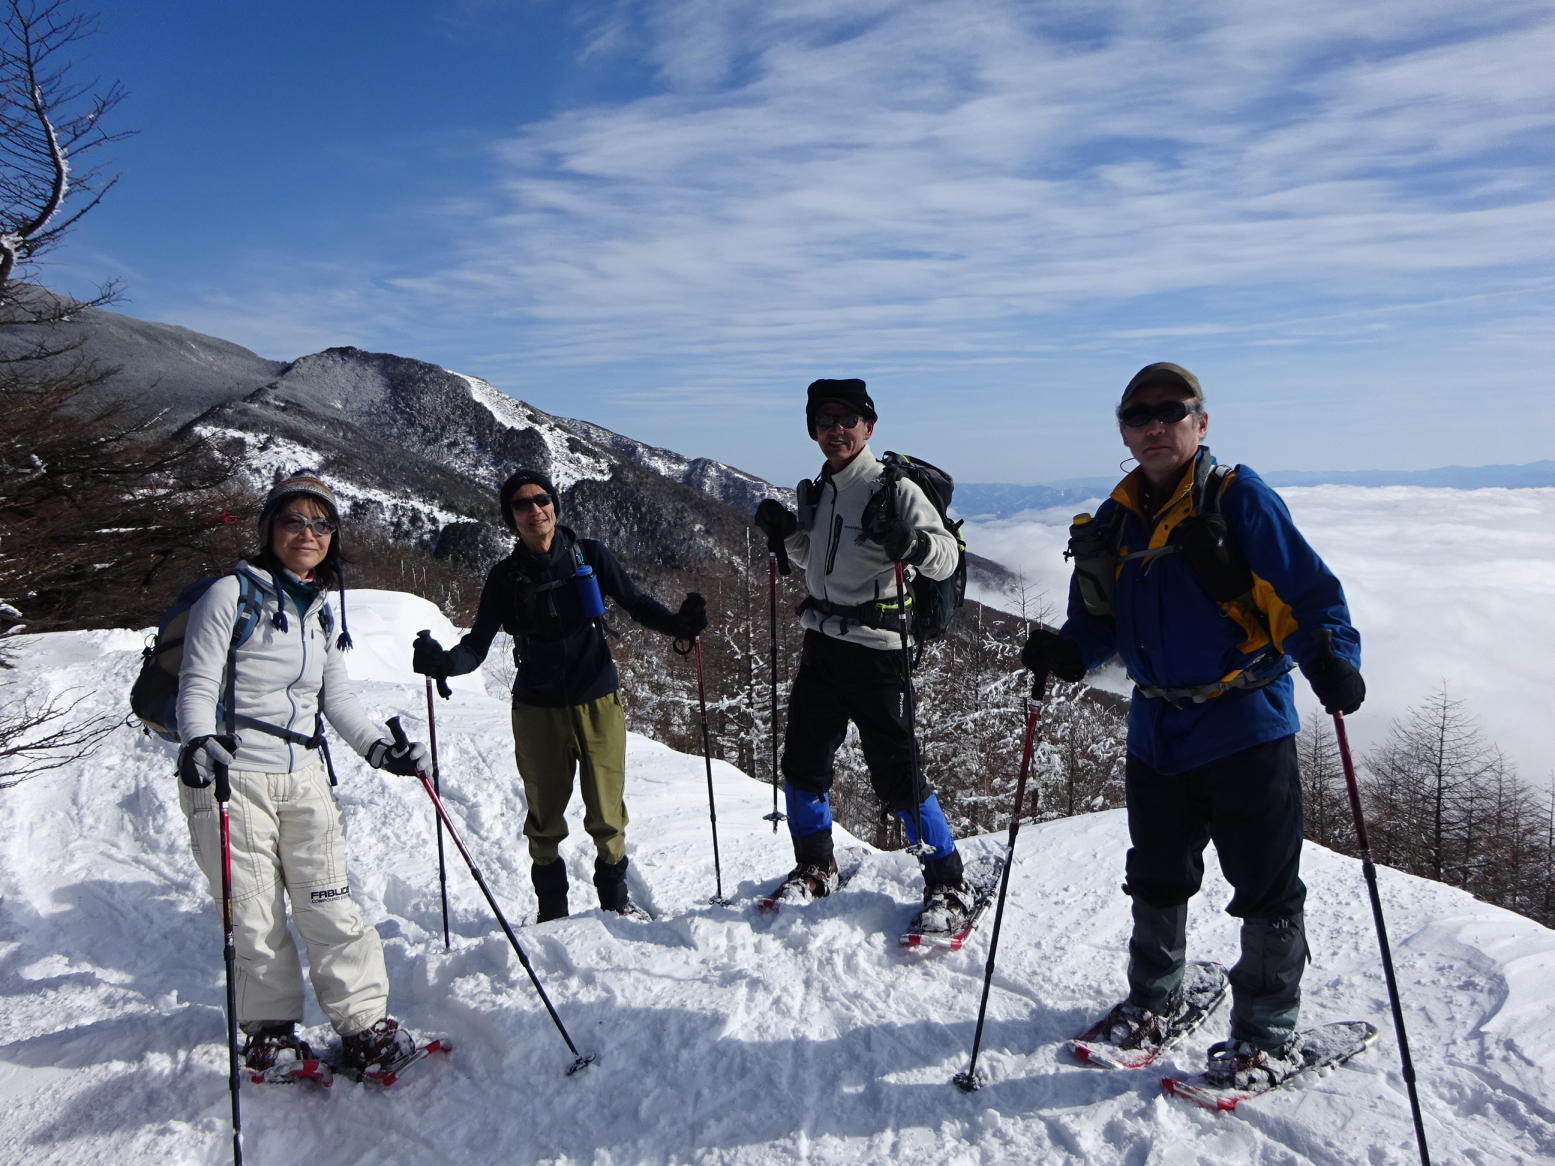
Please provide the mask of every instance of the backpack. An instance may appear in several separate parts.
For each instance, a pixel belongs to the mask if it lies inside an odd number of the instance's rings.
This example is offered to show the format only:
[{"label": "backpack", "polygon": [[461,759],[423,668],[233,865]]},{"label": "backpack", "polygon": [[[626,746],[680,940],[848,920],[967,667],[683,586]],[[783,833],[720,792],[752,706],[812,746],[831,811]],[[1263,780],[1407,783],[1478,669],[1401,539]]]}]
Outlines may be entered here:
[{"label": "backpack", "polygon": [[1135,559],[1147,560],[1172,553],[1185,553],[1193,577],[1208,597],[1231,619],[1251,634],[1256,628],[1273,640],[1266,617],[1252,597],[1253,576],[1221,509],[1221,500],[1236,467],[1200,459],[1191,488],[1193,516],[1179,523],[1165,546],[1122,554],[1122,513],[1117,514],[1109,530],[1098,527],[1088,514],[1076,515],[1064,557],[1073,561],[1082,599],[1091,615],[1112,619],[1116,571],[1120,562]]},{"label": "backpack", "polygon": [[[183,648],[191,609],[222,576],[207,576],[185,585],[162,615],[153,641],[144,649],[141,667],[130,691],[131,710],[146,732],[174,744],[179,743],[176,709]],[[261,614],[261,606],[252,580],[244,572],[237,572],[239,593],[228,662],[229,678],[232,672],[234,653],[253,633]],[[223,719],[228,710],[218,704],[218,720]]]},{"label": "backpack", "polygon": [[918,572],[911,582],[912,634],[919,643],[919,656],[923,644],[942,638],[948,631],[957,613],[964,606],[967,580],[966,545],[961,533],[963,520],[952,520],[948,514],[954,486],[952,477],[941,469],[923,460],[887,451],[880,460],[885,468],[884,479],[888,487],[898,478],[905,477],[921,489],[958,545],[955,570],[944,580],[933,580]]}]

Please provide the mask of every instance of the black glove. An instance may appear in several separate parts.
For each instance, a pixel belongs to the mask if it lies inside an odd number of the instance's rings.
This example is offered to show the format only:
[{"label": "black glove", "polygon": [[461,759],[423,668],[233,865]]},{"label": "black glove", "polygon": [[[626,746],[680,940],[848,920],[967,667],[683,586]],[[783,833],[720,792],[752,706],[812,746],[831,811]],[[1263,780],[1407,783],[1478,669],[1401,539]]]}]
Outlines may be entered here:
[{"label": "black glove", "polygon": [[763,499],[756,509],[754,516],[754,523],[767,534],[770,539],[785,539],[797,531],[797,517],[780,503],[773,499]]},{"label": "black glove", "polygon": [[929,545],[928,538],[903,518],[893,515],[878,521],[864,531],[864,537],[879,544],[889,559],[918,566],[927,556]]},{"label": "black glove", "polygon": [[231,768],[238,743],[234,737],[226,735],[204,735],[191,739],[180,751],[178,761],[178,774],[181,782],[191,788],[205,788],[211,784],[215,767]]},{"label": "black glove", "polygon": [[1046,628],[1038,626],[1033,628],[1021,653],[1021,663],[1043,682],[1049,674],[1067,682],[1079,682],[1086,672],[1078,644]]},{"label": "black glove", "polygon": [[413,651],[412,666],[414,672],[437,679],[447,678],[449,668],[448,653],[428,632],[421,632],[413,642]]},{"label": "black glove", "polygon": [[412,741],[397,742],[381,740],[369,747],[366,759],[373,768],[382,769],[399,776],[415,777],[421,772],[429,770],[430,753],[423,743]]},{"label": "black glove", "polygon": [[698,593],[692,592],[687,594],[674,618],[675,622],[674,637],[678,640],[692,641],[708,626],[705,599]]},{"label": "black glove", "polygon": [[1347,715],[1354,713],[1362,705],[1365,695],[1365,685],[1360,671],[1352,664],[1326,647],[1305,670],[1310,686],[1329,715],[1340,713]]}]

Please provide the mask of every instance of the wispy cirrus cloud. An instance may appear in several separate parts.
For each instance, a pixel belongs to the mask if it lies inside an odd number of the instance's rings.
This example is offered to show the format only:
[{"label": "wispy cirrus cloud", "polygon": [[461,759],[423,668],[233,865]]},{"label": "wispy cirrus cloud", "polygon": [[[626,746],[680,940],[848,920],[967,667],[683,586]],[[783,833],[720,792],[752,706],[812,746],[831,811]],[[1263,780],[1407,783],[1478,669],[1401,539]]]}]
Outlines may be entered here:
[{"label": "wispy cirrus cloud", "polygon": [[[761,415],[791,406],[795,387],[822,373],[858,372],[888,386],[896,418],[983,476],[1028,479],[1082,472],[1115,450],[1103,413],[1082,401],[1115,390],[1137,365],[1168,354],[1253,401],[1284,402],[1321,380],[1334,413],[1231,431],[1266,466],[1377,464],[1371,416],[1345,402],[1439,395],[1477,381],[1498,420],[1525,407],[1512,390],[1555,359],[1549,269],[1555,253],[1555,14],[1543,2],[1316,4],[1284,9],[1221,1],[1037,5],[1011,0],[793,2],[706,0],[670,5],[625,0],[588,9],[529,4],[566,25],[575,57],[564,72],[593,79],[580,99],[513,107],[512,130],[482,144],[485,174],[415,216],[417,263],[386,252],[311,280],[255,278],[227,299],[209,295],[201,321],[252,310],[279,342],[320,336],[440,359],[550,407],[775,473],[759,438],[672,413],[670,404],[738,400]],[[948,387],[974,416],[998,415],[1004,431],[1073,430],[1050,470],[933,421]],[[1460,436],[1426,416],[1409,446],[1387,451],[1401,465],[1463,458]],[[514,17],[486,0],[463,0],[443,19],[465,40]],[[1517,450],[1477,460],[1529,460],[1527,426],[1504,436]]]}]

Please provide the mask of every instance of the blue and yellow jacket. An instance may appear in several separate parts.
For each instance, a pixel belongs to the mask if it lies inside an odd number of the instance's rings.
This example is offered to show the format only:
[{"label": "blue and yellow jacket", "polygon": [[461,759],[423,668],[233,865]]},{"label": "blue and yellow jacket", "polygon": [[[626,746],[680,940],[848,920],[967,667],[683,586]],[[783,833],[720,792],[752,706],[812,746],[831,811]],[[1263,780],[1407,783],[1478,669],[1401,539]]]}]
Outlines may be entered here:
[{"label": "blue and yellow jacket", "polygon": [[[1247,748],[1295,733],[1299,729],[1289,668],[1311,664],[1329,634],[1334,652],[1359,667],[1360,645],[1340,583],[1298,531],[1282,499],[1252,470],[1242,465],[1231,471],[1218,505],[1253,575],[1253,599],[1262,618],[1217,604],[1204,592],[1183,554],[1127,559],[1129,553],[1168,545],[1175,527],[1196,512],[1192,488],[1197,459],[1215,460],[1203,446],[1168,500],[1149,521],[1137,499],[1142,477],[1137,469],[1120,482],[1094,519],[1106,529],[1122,522],[1113,619],[1091,615],[1073,580],[1062,635],[1078,643],[1088,671],[1119,655],[1136,686],[1129,709],[1128,746],[1131,753],[1160,772],[1180,773]],[[1197,703],[1147,696],[1139,688],[1186,689],[1237,680],[1243,672],[1277,678],[1257,688],[1233,688]]]}]

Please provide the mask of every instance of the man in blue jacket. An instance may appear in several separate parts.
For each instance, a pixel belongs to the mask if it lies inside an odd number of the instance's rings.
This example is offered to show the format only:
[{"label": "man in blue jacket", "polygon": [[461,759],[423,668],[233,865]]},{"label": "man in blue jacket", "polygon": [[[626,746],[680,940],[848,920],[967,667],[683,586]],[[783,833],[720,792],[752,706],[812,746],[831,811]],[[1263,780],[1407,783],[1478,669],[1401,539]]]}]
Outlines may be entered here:
[{"label": "man in blue jacket", "polygon": [[1209,419],[1198,378],[1180,366],[1162,361],[1139,370],[1125,389],[1116,413],[1124,443],[1138,462],[1071,545],[1077,556],[1066,621],[1059,632],[1033,630],[1022,659],[1034,672],[1074,681],[1117,654],[1135,684],[1129,712],[1125,785],[1130,836],[1125,889],[1133,900],[1127,998],[1109,1014],[1108,1040],[1147,1048],[1169,1039],[1184,1007],[1187,902],[1201,887],[1204,845],[1213,840],[1222,870],[1236,892],[1226,910],[1241,921],[1241,957],[1228,975],[1233,1000],[1230,1039],[1210,1048],[1210,1076],[1238,1084],[1293,1057],[1303,968],[1308,955],[1303,926],[1305,888],[1298,871],[1303,835],[1292,668],[1299,667],[1327,712],[1355,712],[1364,698],[1358,644],[1340,583],[1298,532],[1283,501],[1249,467],[1220,468],[1203,444]]}]

